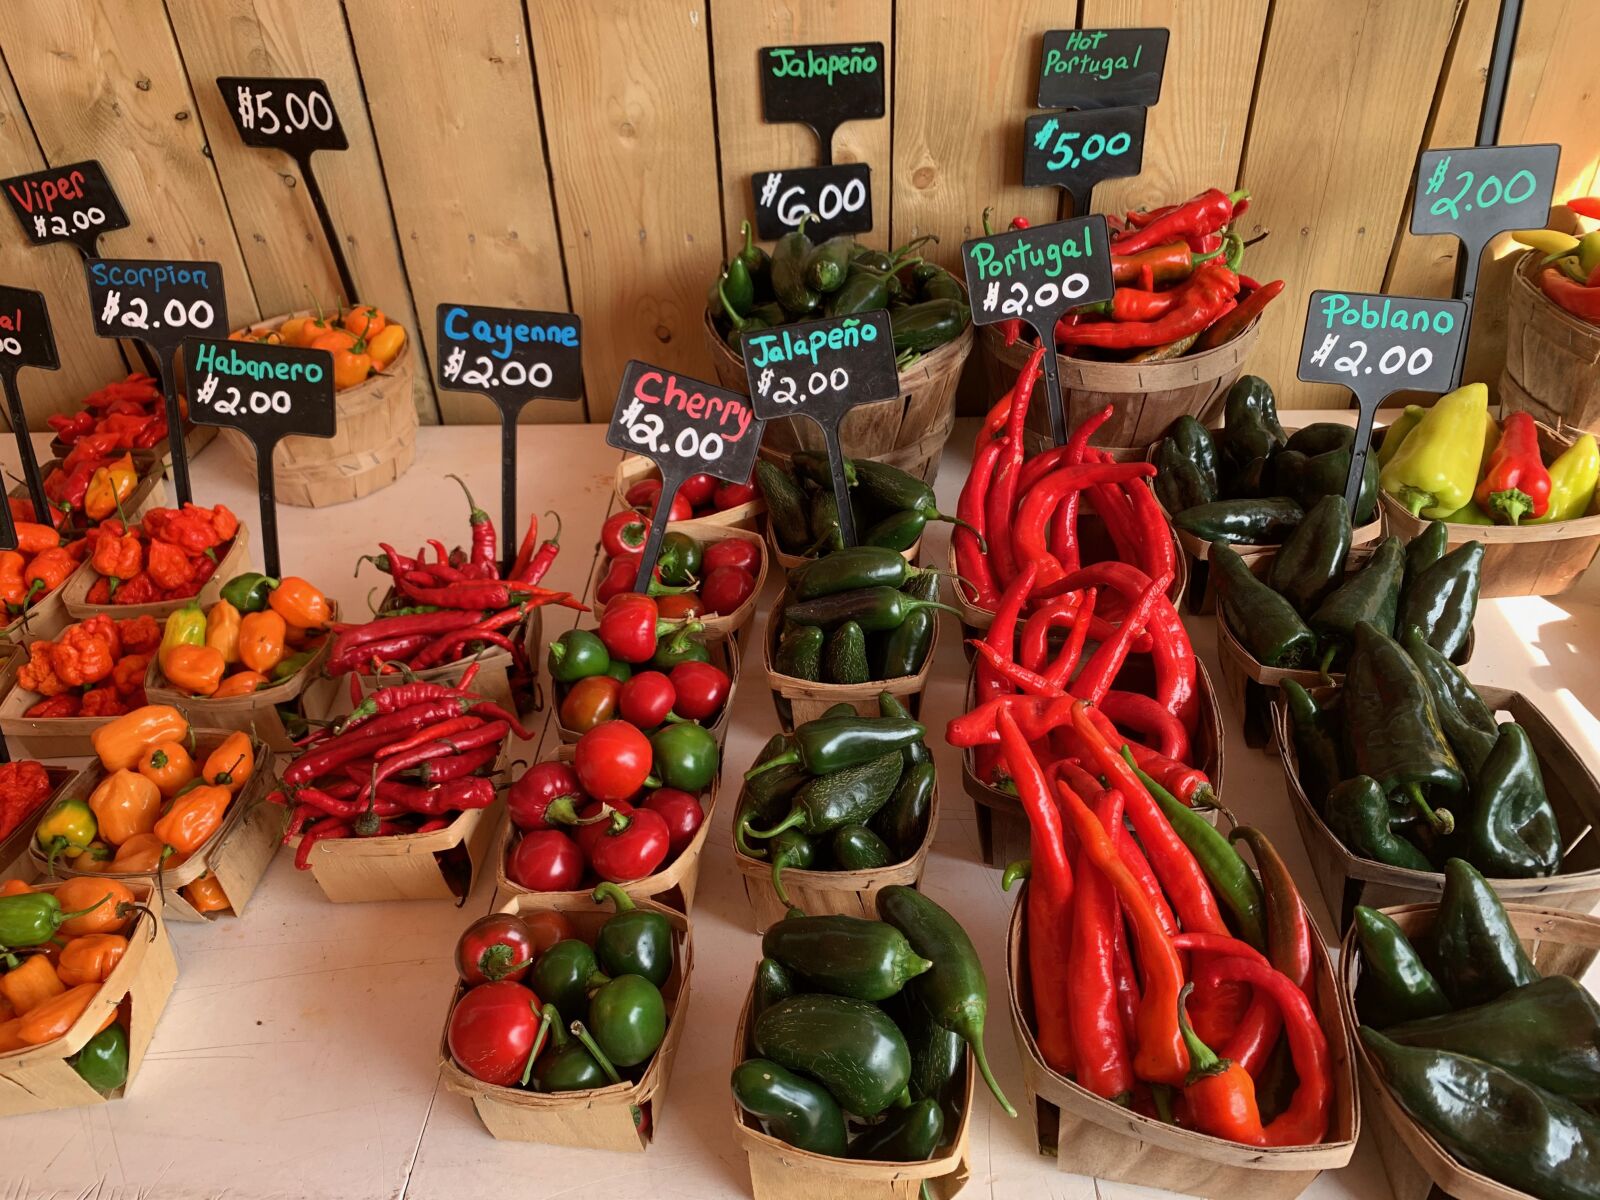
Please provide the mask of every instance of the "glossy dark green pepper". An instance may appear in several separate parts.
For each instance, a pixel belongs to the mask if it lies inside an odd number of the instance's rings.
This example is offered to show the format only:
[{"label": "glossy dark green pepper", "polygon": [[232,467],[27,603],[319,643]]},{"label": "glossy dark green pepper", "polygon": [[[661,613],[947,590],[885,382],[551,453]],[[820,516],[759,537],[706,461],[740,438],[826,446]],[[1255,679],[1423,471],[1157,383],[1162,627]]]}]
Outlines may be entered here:
[{"label": "glossy dark green pepper", "polygon": [[[771,878],[774,891],[780,901],[787,907],[791,901],[782,877],[785,870],[809,870],[817,863],[817,845],[804,832],[791,828],[781,830],[766,841],[767,852],[771,860]],[[750,836],[750,831],[745,829],[746,837]]]},{"label": "glossy dark green pepper", "polygon": [[1500,724],[1497,739],[1472,788],[1472,804],[1459,826],[1456,850],[1492,878],[1530,878],[1555,874],[1561,863],[1563,838],[1545,789],[1538,756],[1525,729],[1516,723]]},{"label": "glossy dark green pepper", "polygon": [[884,922],[843,915],[815,916],[791,915],[771,926],[763,936],[762,953],[783,965],[801,986],[867,1001],[881,1001],[898,993],[908,980],[930,969],[932,963],[916,954],[904,934]]},{"label": "glossy dark green pepper", "polygon": [[585,629],[572,629],[566,631],[551,643],[547,653],[547,662],[552,678],[558,683],[573,683],[585,677],[606,673],[611,661],[608,650],[595,632]]},{"label": "glossy dark green pepper", "polygon": [[249,572],[231,578],[222,588],[221,598],[227,601],[242,613],[260,612],[267,608],[270,593],[280,581],[257,572]]},{"label": "glossy dark green pepper", "polygon": [[799,553],[811,542],[805,496],[791,476],[775,464],[759,458],[755,468],[755,479],[768,508],[768,518],[780,545],[786,552]]},{"label": "glossy dark green pepper", "polygon": [[1153,458],[1157,473],[1152,482],[1157,498],[1168,513],[1173,515],[1217,500],[1215,491],[1207,486],[1204,477],[1194,464],[1183,457],[1183,453],[1171,437],[1163,439],[1158,445]]},{"label": "glossy dark green pepper", "polygon": [[1206,541],[1254,545],[1281,544],[1305,516],[1299,503],[1285,497],[1224,499],[1190,508],[1173,516],[1174,524],[1180,529]]},{"label": "glossy dark green pepper", "polygon": [[805,270],[805,281],[811,290],[827,295],[838,290],[844,283],[856,245],[851,235],[838,235],[815,246],[810,253]]},{"label": "glossy dark green pepper", "polygon": [[885,680],[904,678],[917,675],[922,669],[932,648],[938,622],[932,609],[923,608],[909,614],[902,623],[884,636],[878,677]]},{"label": "glossy dark green pepper", "polygon": [[584,1045],[569,1036],[559,1009],[548,1005],[550,1046],[535,1059],[529,1077],[530,1089],[545,1093],[591,1090],[608,1086],[610,1078]]},{"label": "glossy dark green pepper", "polygon": [[877,832],[861,824],[847,824],[834,831],[829,840],[829,849],[837,868],[844,871],[873,870],[887,866],[899,859]]},{"label": "glossy dark green pepper", "polygon": [[1480,590],[1482,566],[1485,552],[1482,542],[1470,541],[1449,552],[1415,576],[1407,578],[1399,606],[1396,627],[1400,632],[1412,627],[1418,628],[1427,642],[1453,661],[1462,661],[1475,616]]},{"label": "glossy dark green pepper", "polygon": [[600,970],[594,951],[588,944],[576,939],[565,939],[552,945],[536,960],[527,983],[543,1003],[555,1005],[563,1013],[581,1013],[588,1010],[588,990],[605,982],[607,978]]},{"label": "glossy dark green pepper", "polygon": [[832,1157],[844,1157],[847,1145],[846,1126],[840,1106],[825,1088],[768,1059],[750,1058],[734,1068],[731,1081],[732,1095],[739,1107],[760,1121],[768,1134],[801,1150]]},{"label": "glossy dark green pepper", "polygon": [[1370,777],[1358,775],[1341,781],[1328,793],[1324,806],[1324,817],[1329,827],[1351,851],[1363,857],[1392,866],[1421,871],[1433,870],[1429,859],[1403,836],[1393,831],[1398,814],[1380,785]]},{"label": "glossy dark green pepper", "polygon": [[104,900],[89,908],[64,914],[53,893],[39,891],[13,895],[0,896],[0,951],[41,945],[54,937],[64,922],[100,907]]},{"label": "glossy dark green pepper", "polygon": [[793,623],[814,625],[829,631],[848,621],[854,621],[870,634],[894,629],[919,608],[933,608],[959,615],[959,611],[943,604],[915,599],[896,589],[887,587],[868,587],[788,605],[784,610],[785,618]]},{"label": "glossy dark green pepper", "polygon": [[1299,525],[1280,547],[1269,567],[1266,582],[1275,591],[1286,598],[1303,617],[1310,617],[1325,599],[1338,588],[1344,577],[1345,564],[1353,534],[1348,508],[1339,496],[1324,496],[1309,509]]},{"label": "glossy dark green pepper", "polygon": [[658,560],[662,582],[675,586],[693,583],[700,572],[703,553],[701,545],[694,537],[679,531],[669,530],[662,539]]},{"label": "glossy dark green pepper", "polygon": [[1404,933],[1392,918],[1370,907],[1357,905],[1352,913],[1362,956],[1357,993],[1357,1007],[1363,1020],[1385,1024],[1431,1017],[1450,1011],[1450,1004],[1441,986]]},{"label": "glossy dark green pepper", "polygon": [[912,1100],[934,1099],[952,1115],[959,1112],[959,1103],[964,1097],[964,1071],[967,1061],[967,1045],[959,1033],[945,1028],[934,1020],[925,1002],[915,989],[903,989],[900,995],[883,1004],[905,1035],[912,1059],[912,1071],[908,1089]]},{"label": "glossy dark green pepper", "polygon": [[893,1110],[877,1124],[866,1129],[850,1143],[849,1154],[850,1158],[896,1162],[918,1162],[931,1158],[943,1135],[944,1123],[942,1110],[938,1102],[932,1099],[921,1099],[906,1107]]},{"label": "glossy dark green pepper", "polygon": [[924,353],[935,349],[955,339],[966,327],[970,318],[970,308],[959,299],[930,299],[890,312],[893,346],[897,354],[912,352]]},{"label": "glossy dark green pepper", "polygon": [[1289,601],[1262,581],[1230,546],[1218,542],[1212,544],[1210,561],[1221,606],[1225,611],[1230,629],[1252,656],[1265,666],[1284,668],[1305,667],[1313,661],[1316,639]]},{"label": "glossy dark green pepper", "polygon": [[936,768],[930,759],[907,765],[891,799],[872,819],[872,826],[893,850],[896,856],[892,861],[902,861],[914,855],[926,839],[936,781]]},{"label": "glossy dark green pepper", "polygon": [[756,1017],[773,1005],[795,994],[797,990],[794,981],[787,970],[773,958],[763,957],[757,965],[752,995],[752,1016]]},{"label": "glossy dark green pepper", "polygon": [[904,767],[900,752],[890,752],[864,763],[810,779],[795,793],[790,811],[773,827],[764,830],[748,829],[745,836],[766,839],[794,829],[812,837],[828,833],[842,825],[868,822],[891,798]]},{"label": "glossy dark green pepper", "polygon": [[1205,487],[1209,498],[1215,499],[1219,488],[1216,444],[1210,431],[1194,416],[1186,415],[1176,419],[1168,428],[1166,438],[1176,449],[1181,457],[1192,465]]},{"label": "glossy dark green pepper", "polygon": [[871,674],[867,658],[867,645],[865,633],[856,622],[846,622],[828,633],[824,647],[822,661],[822,677],[824,682],[837,685],[860,685],[869,681]]},{"label": "glossy dark green pepper", "polygon": [[791,570],[788,576],[789,592],[795,600],[802,601],[871,586],[885,586],[898,588],[919,575],[932,573],[915,567],[899,552],[872,545],[859,545],[846,548],[807,562]]},{"label": "glossy dark green pepper", "polygon": [[1319,704],[1297,680],[1285,679],[1280,685],[1288,710],[1300,784],[1312,806],[1320,813],[1326,813],[1326,799],[1331,791],[1345,776],[1335,713]]},{"label": "glossy dark green pepper", "polygon": [[820,488],[812,495],[808,515],[809,527],[812,540],[808,553],[830,552],[844,549],[844,544],[836,499],[830,488]]},{"label": "glossy dark green pepper", "polygon": [[696,794],[705,790],[715,777],[720,761],[720,750],[714,736],[702,726],[691,722],[669,724],[650,737],[654,758],[653,773],[665,786]]},{"label": "glossy dark green pepper", "polygon": [[1387,537],[1380,543],[1362,569],[1345,579],[1316,607],[1308,622],[1318,639],[1322,670],[1326,672],[1335,662],[1347,657],[1354,643],[1356,625],[1365,621],[1385,635],[1393,635],[1399,600],[1405,553],[1397,537]]},{"label": "glossy dark green pepper", "polygon": [[777,673],[812,682],[820,682],[822,655],[827,635],[817,626],[792,626],[784,629],[774,654],[773,667]]},{"label": "glossy dark green pepper", "polygon": [[885,1012],[877,1005],[849,997],[827,994],[801,994],[774,1005],[756,1019],[752,1040],[757,1054],[820,1082],[846,1112],[869,1119],[886,1109],[906,1089],[910,1076],[910,1053],[903,1034]]},{"label": "glossy dark green pepper", "polygon": [[[879,710],[883,717],[902,720],[912,720],[912,714],[900,698],[887,691],[881,691],[878,696]],[[913,768],[925,762],[932,762],[932,756],[924,740],[919,739],[908,744],[902,751],[905,770],[909,772]],[[915,590],[923,581],[919,579],[912,584],[910,590]],[[933,595],[923,595],[918,598],[933,598]],[[936,582],[936,577],[928,576],[927,578]]]},{"label": "glossy dark green pepper", "polygon": [[588,1027],[606,1057],[617,1067],[632,1067],[647,1061],[664,1039],[666,1027],[666,1009],[660,990],[648,980],[639,975],[622,975],[602,985],[590,999]]},{"label": "glossy dark green pepper", "polygon": [[1420,630],[1414,627],[1403,631],[1402,643],[1426,683],[1434,711],[1469,784],[1475,784],[1499,737],[1500,727],[1492,711],[1458,667],[1427,643]]},{"label": "glossy dark green pepper", "polygon": [[795,230],[785,234],[776,241],[771,257],[770,280],[774,296],[787,312],[796,316],[808,314],[817,308],[820,302],[820,295],[806,283],[806,265],[814,246],[803,230],[811,217],[808,213]]},{"label": "glossy dark green pepper", "polygon": [[656,651],[650,660],[650,667],[657,670],[666,671],[684,662],[710,662],[710,654],[704,642],[698,635],[699,627],[697,623],[692,623],[669,637],[662,637],[658,642]]},{"label": "glossy dark green pepper", "polygon": [[827,298],[824,309],[828,317],[837,317],[864,313],[886,308],[889,301],[889,281],[894,277],[887,267],[880,269],[876,261],[869,263],[859,259],[853,262],[841,287]]},{"label": "glossy dark green pepper", "polygon": [[1444,867],[1445,881],[1431,937],[1432,952],[1430,966],[1452,1004],[1458,1008],[1488,1002],[1513,989],[1538,980],[1541,976],[1523,948],[1497,894],[1472,865],[1458,858],[1449,858]]},{"label": "glossy dark green pepper", "polygon": [[103,1094],[108,1094],[123,1086],[127,1079],[129,1050],[127,1032],[120,1023],[114,1022],[91,1038],[76,1055],[69,1059],[69,1063],[85,1082]]},{"label": "glossy dark green pepper", "polygon": [[595,957],[601,970],[614,977],[629,974],[641,975],[659,988],[665,985],[673,966],[673,932],[669,920],[662,914],[637,908],[630,896],[614,883],[603,882],[595,890],[592,897],[597,903],[610,900],[617,911],[597,932],[594,943]]},{"label": "glossy dark green pepper", "polygon": [[910,549],[923,536],[928,520],[922,513],[910,510],[891,513],[865,526],[858,536],[862,546],[892,550],[898,553]]},{"label": "glossy dark green pepper", "polygon": [[789,748],[752,768],[744,777],[749,780],[782,764],[795,763],[813,775],[822,775],[868,762],[923,738],[926,730],[920,723],[903,719],[865,717],[852,713],[846,716],[824,717],[800,724],[790,739]]}]

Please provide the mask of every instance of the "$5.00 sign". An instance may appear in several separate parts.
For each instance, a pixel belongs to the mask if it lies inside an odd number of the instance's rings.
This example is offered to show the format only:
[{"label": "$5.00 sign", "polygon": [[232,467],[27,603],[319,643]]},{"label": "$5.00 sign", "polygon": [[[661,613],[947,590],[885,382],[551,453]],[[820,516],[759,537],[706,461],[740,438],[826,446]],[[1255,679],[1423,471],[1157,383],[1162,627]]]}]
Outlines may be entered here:
[{"label": "$5.00 sign", "polygon": [[666,518],[682,482],[693,474],[705,473],[729,483],[744,483],[751,477],[764,423],[756,417],[748,397],[653,365],[634,360],[628,363],[619,390],[606,440],[614,448],[647,456],[657,464],[663,484],[652,519],[635,586],[637,591],[645,591],[651,579],[667,524]]}]

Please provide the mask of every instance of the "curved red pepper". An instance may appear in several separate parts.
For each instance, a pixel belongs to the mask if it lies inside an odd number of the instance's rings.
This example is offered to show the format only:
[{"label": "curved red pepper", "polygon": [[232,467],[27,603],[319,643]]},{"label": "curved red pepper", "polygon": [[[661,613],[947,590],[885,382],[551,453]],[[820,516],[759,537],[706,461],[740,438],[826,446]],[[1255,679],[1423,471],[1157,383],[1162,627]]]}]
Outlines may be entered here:
[{"label": "curved red pepper", "polygon": [[1516,411],[1505,417],[1500,437],[1474,493],[1474,500],[1483,511],[1517,525],[1523,517],[1543,517],[1548,510],[1552,481],[1542,459],[1536,422],[1527,411]]},{"label": "curved red pepper", "polygon": [[[1070,1019],[1078,1083],[1095,1095],[1122,1103],[1131,1098],[1134,1082],[1127,1034],[1120,1015],[1116,957],[1117,931],[1123,922],[1116,893],[1109,879],[1093,865],[1088,852],[1080,840],[1074,872],[1078,883],[1072,911],[1072,935],[1065,979],[1073,1007]],[[1122,823],[1122,798],[1117,791],[1100,791],[1095,804],[1095,816],[1109,833]]]}]

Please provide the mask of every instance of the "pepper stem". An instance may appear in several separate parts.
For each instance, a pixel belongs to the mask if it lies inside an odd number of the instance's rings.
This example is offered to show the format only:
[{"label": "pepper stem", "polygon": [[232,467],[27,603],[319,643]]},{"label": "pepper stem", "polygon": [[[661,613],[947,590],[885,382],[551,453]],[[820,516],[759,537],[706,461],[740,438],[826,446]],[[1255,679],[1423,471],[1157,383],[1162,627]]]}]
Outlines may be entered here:
[{"label": "pepper stem", "polygon": [[597,885],[592,894],[592,899],[597,903],[602,903],[608,899],[612,902],[618,914],[633,911],[636,907],[631,897],[616,884],[612,882],[607,881]]},{"label": "pepper stem", "polygon": [[804,808],[796,807],[777,825],[768,831],[762,831],[751,828],[747,829],[747,836],[763,840],[772,838],[789,829],[798,827],[804,823],[806,816]]},{"label": "pepper stem", "polygon": [[1186,1012],[1186,1001],[1195,988],[1192,982],[1185,984],[1180,994],[1177,1014],[1181,1033],[1190,1056],[1190,1070],[1186,1081],[1191,1084],[1201,1078],[1223,1073],[1232,1063],[1215,1054],[1192,1030]]},{"label": "pepper stem", "polygon": [[987,554],[987,544],[983,534],[968,522],[956,516],[944,514],[934,506],[930,505],[924,508],[917,510],[926,520],[944,522],[966,529],[979,539],[981,549]]},{"label": "pepper stem", "polygon": [[552,1006],[546,1005],[541,1012],[539,1028],[518,1085],[526,1088],[529,1083],[533,1066],[544,1047],[553,1026],[552,1012],[556,1012]]},{"label": "pepper stem", "polygon": [[1318,671],[1324,682],[1331,684],[1330,668],[1339,648],[1336,642],[1326,648],[1318,664]]},{"label": "pepper stem", "polygon": [[748,839],[748,833],[750,826],[751,813],[746,812],[741,814],[735,826],[734,839],[737,851],[750,858],[761,859],[766,857],[766,851],[750,846]]},{"label": "pepper stem", "polygon": [[1506,518],[1513,527],[1519,525],[1521,518],[1533,510],[1533,501],[1524,491],[1514,488],[1492,492],[1489,497],[1491,509]]},{"label": "pepper stem", "polygon": [[1003,1093],[988,1064],[985,1050],[981,1037],[981,1029],[969,1033],[963,1033],[973,1054],[981,1075],[992,1094],[1008,1116],[1014,1118],[1018,1115],[1015,1108]]},{"label": "pepper stem", "polygon": [[1025,859],[1013,862],[1006,867],[1002,876],[1002,890],[1009,893],[1016,881],[1031,879],[1031,860]]},{"label": "pepper stem", "polygon": [[780,854],[773,857],[771,875],[774,890],[782,904],[787,908],[792,906],[781,877],[784,868],[791,865],[788,859]]},{"label": "pepper stem", "polygon": [[474,525],[480,524],[490,519],[489,514],[477,506],[473,496],[462,478],[452,473],[445,477],[455,480],[462,489],[469,504],[469,522]]},{"label": "pepper stem", "polygon": [[616,1068],[599,1047],[581,1021],[573,1021],[569,1027],[570,1031],[586,1048],[613,1084],[619,1084],[623,1082]]},{"label": "pepper stem", "polygon": [[1455,822],[1452,812],[1444,808],[1433,808],[1423,796],[1420,784],[1413,782],[1405,785],[1404,790],[1421,815],[1439,834],[1447,836],[1454,832]]},{"label": "pepper stem", "polygon": [[754,766],[746,772],[743,778],[747,782],[766,771],[781,766],[801,763],[798,748],[791,748],[760,764]]}]

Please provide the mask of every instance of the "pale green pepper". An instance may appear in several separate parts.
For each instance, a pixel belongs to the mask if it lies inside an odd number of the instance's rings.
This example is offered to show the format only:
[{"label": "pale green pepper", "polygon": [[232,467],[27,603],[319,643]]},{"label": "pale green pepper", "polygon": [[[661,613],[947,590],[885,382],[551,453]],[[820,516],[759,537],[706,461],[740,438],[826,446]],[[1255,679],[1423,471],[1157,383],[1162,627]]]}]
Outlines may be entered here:
[{"label": "pale green pepper", "polygon": [[1472,497],[1484,451],[1488,395],[1486,385],[1472,382],[1440,398],[1405,439],[1399,451],[1380,472],[1380,486],[1413,514],[1440,520],[1464,507]]},{"label": "pale green pepper", "polygon": [[1587,515],[1591,507],[1597,484],[1600,480],[1600,449],[1593,435],[1585,434],[1548,466],[1551,483],[1550,499],[1545,516],[1527,519],[1524,524],[1536,524],[1575,519]]}]

